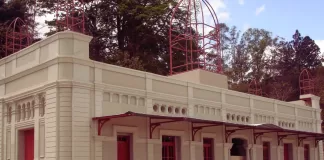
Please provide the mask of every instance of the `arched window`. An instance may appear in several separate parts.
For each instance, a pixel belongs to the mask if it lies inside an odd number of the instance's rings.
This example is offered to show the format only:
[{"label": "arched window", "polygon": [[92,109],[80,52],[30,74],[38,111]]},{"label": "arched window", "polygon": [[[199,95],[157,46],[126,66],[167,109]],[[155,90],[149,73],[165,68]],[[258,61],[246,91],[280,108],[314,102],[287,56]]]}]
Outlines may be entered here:
[{"label": "arched window", "polygon": [[39,106],[40,116],[43,117],[45,113],[45,97],[42,96],[40,102]]},{"label": "arched window", "polygon": [[28,119],[32,118],[31,115],[31,107],[30,102],[27,103],[26,114],[26,119]]},{"label": "arched window", "polygon": [[13,107],[9,106],[7,108],[7,122],[10,123],[11,123],[12,112],[12,108]]},{"label": "arched window", "polygon": [[16,107],[16,121],[19,122],[21,118],[21,105],[18,105],[17,109]]},{"label": "arched window", "polygon": [[26,108],[25,104],[22,105],[21,116],[21,120],[25,120],[26,116]]}]

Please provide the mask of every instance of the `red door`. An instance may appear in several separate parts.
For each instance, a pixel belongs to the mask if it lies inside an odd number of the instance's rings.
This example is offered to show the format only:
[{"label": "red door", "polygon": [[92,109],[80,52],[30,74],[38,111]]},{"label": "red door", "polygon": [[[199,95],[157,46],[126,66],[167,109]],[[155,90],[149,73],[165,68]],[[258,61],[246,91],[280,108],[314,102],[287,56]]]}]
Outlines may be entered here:
[{"label": "red door", "polygon": [[118,148],[118,154],[117,156],[118,160],[130,160],[130,137],[128,136],[119,135],[117,138]]},{"label": "red door", "polygon": [[289,150],[290,152],[289,148],[289,144],[284,144],[284,160],[290,160],[290,155]]},{"label": "red door", "polygon": [[163,136],[162,139],[162,160],[176,160],[175,138],[176,137],[170,136]]},{"label": "red door", "polygon": [[213,139],[205,138],[203,140],[203,148],[204,160],[213,160],[213,145],[211,144],[213,144],[212,140],[213,142]]},{"label": "red door", "polygon": [[34,129],[30,129],[32,130],[28,130],[24,131],[24,148],[25,156],[25,160],[34,160]]},{"label": "red door", "polygon": [[263,160],[270,160],[270,143],[268,142],[263,142]]},{"label": "red door", "polygon": [[310,160],[310,154],[309,156],[310,152],[310,149],[308,144],[305,144],[304,147],[304,160]]}]

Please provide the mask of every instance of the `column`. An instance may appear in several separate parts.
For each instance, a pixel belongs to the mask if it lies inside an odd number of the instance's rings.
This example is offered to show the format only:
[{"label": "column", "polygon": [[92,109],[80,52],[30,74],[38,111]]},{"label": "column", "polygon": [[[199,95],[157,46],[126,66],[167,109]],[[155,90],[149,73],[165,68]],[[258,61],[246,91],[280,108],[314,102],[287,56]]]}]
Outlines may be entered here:
[{"label": "column", "polygon": [[224,143],[224,148],[223,146],[224,150],[224,160],[230,160],[231,154],[230,156],[230,151],[232,147],[233,143]]},{"label": "column", "polygon": [[249,160],[250,160],[251,154],[250,156],[251,151],[250,151],[252,147],[252,144],[249,144],[245,146],[246,152],[246,159]]},{"label": "column", "polygon": [[[259,160],[258,157],[258,153],[257,155],[258,149],[262,148],[262,145],[259,145],[253,144],[250,150],[251,150],[251,155],[250,156],[252,160]],[[248,160],[250,160],[249,158]]]},{"label": "column", "polygon": [[10,160],[15,160],[16,158],[16,132],[15,127],[16,119],[17,109],[17,105],[15,101],[12,105],[13,112],[12,115],[11,127],[10,136],[11,147],[10,150]]},{"label": "column", "polygon": [[33,114],[34,122],[34,160],[38,160],[39,158],[39,109],[40,99],[39,95],[34,95],[34,102],[35,102],[33,107],[30,108],[35,110],[31,110],[31,114],[33,111],[34,115]]},{"label": "column", "polygon": [[283,146],[277,146],[277,160],[283,160]]},{"label": "column", "polygon": [[296,153],[297,157],[297,160],[304,160],[304,148],[299,146],[298,148],[297,146],[297,155]]}]

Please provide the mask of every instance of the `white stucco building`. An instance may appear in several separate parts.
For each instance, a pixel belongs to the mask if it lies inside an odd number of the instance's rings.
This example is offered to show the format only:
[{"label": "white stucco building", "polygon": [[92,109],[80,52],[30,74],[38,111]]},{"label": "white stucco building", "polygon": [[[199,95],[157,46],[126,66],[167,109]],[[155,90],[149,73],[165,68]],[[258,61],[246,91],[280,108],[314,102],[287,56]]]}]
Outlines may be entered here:
[{"label": "white stucco building", "polygon": [[285,102],[228,90],[227,83],[227,77],[202,70],[196,70],[168,77],[152,74],[97,62],[89,59],[89,44],[91,37],[81,34],[67,31],[58,33],[16,53],[0,60],[1,83],[0,87],[1,105],[1,119],[0,157],[4,160],[137,160],[234,160],[242,159],[251,160],[323,160],[322,145],[321,123],[319,103],[319,97],[312,95],[302,95],[301,98],[311,100],[311,106],[306,106],[303,100],[294,102]]}]

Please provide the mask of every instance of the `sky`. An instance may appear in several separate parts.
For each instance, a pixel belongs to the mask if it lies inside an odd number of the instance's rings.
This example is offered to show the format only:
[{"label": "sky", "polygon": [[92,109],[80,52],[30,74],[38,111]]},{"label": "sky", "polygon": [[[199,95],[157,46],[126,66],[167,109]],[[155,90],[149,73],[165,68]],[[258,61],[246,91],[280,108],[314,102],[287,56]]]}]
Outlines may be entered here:
[{"label": "sky", "polygon": [[[216,12],[219,22],[224,23],[230,26],[236,25],[242,32],[249,28],[260,28],[265,29],[273,33],[273,36],[279,36],[284,38],[287,40],[291,40],[296,28],[304,36],[308,35],[314,40],[321,49],[321,52],[324,52],[324,26],[323,13],[321,11],[324,5],[324,0],[208,0]],[[54,15],[48,15],[45,17],[39,17],[35,20],[42,24],[37,29],[42,33],[46,33],[48,30],[44,23],[45,19],[53,19]],[[211,18],[211,15],[206,15],[205,19]]]},{"label": "sky", "polygon": [[321,52],[324,52],[324,22],[323,18],[324,12],[323,13],[324,0],[209,0],[216,12],[218,18],[221,23],[225,23],[230,26],[236,25],[242,32],[249,28],[260,28],[265,29],[273,33],[274,36],[279,36],[284,38],[287,40],[291,40],[296,29],[298,29],[302,36],[310,36],[317,44],[321,48]]}]

